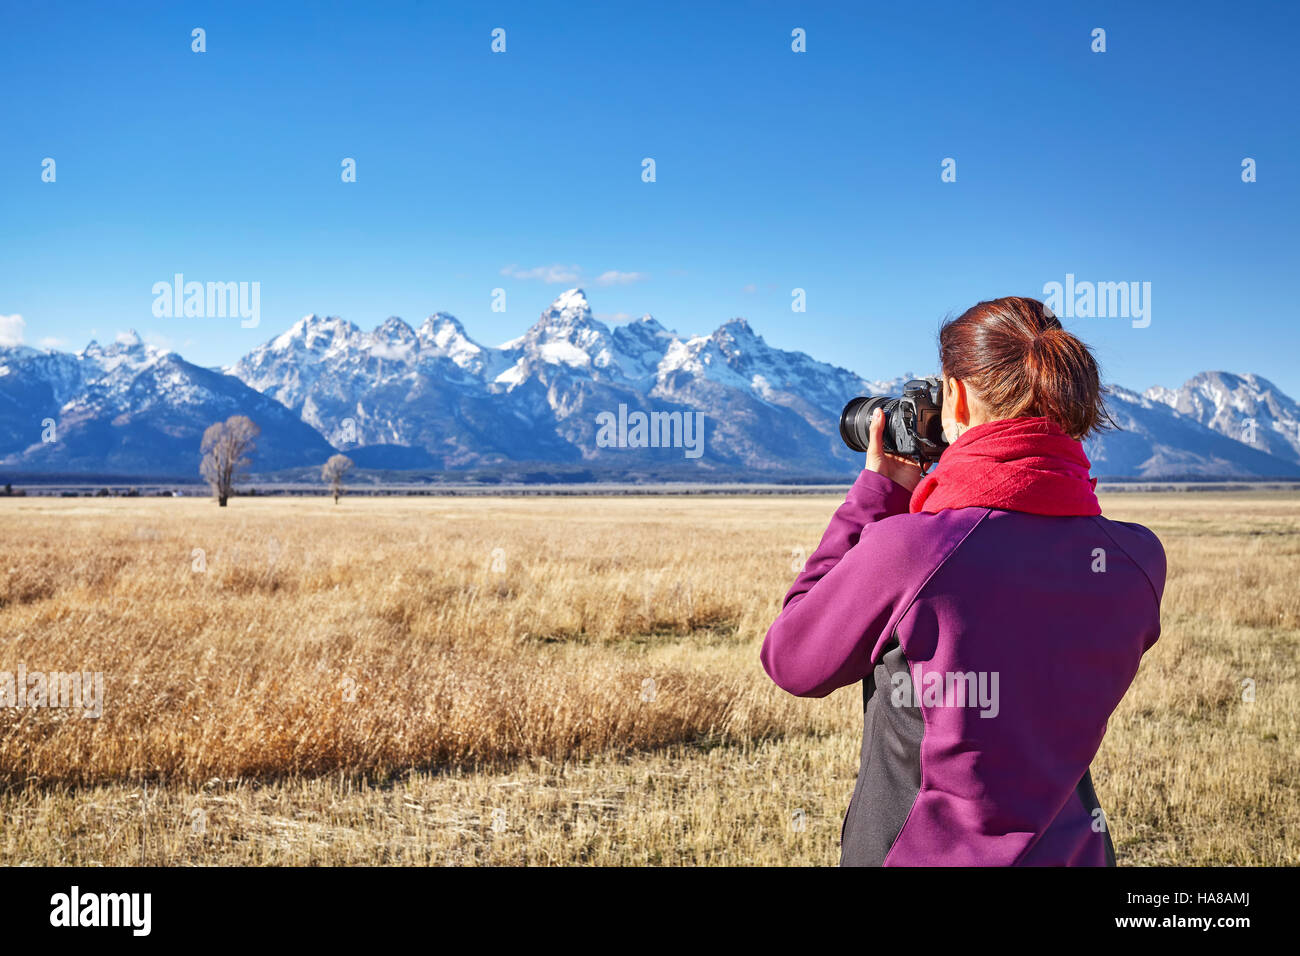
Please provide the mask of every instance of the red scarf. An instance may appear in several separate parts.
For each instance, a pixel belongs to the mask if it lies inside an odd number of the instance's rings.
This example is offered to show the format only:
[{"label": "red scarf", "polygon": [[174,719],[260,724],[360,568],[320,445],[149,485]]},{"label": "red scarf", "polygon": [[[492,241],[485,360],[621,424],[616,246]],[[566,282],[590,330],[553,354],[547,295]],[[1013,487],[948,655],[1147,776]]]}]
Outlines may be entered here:
[{"label": "red scarf", "polygon": [[982,507],[1044,515],[1069,516],[1102,514],[1095,492],[1096,479],[1089,477],[1090,463],[1079,440],[1071,438],[1058,425],[1044,417],[1027,417],[987,422],[968,429],[943,452],[940,462],[913,490],[910,512],[932,512],[969,507]]}]

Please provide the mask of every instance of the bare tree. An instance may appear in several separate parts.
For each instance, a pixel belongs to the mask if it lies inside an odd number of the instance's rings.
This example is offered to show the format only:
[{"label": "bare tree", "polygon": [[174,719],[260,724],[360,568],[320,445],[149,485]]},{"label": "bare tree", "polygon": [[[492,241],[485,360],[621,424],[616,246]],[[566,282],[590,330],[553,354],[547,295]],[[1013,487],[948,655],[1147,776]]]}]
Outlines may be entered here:
[{"label": "bare tree", "polygon": [[330,483],[332,493],[336,506],[343,491],[342,482],[343,477],[353,466],[353,461],[345,455],[337,454],[329,459],[322,468],[321,479]]},{"label": "bare tree", "polygon": [[202,439],[201,450],[202,457],[200,471],[202,476],[210,485],[219,506],[225,507],[233,489],[234,482],[244,475],[250,462],[249,456],[255,452],[255,440],[261,432],[258,426],[244,415],[233,415],[223,423],[214,423],[207,428]]}]

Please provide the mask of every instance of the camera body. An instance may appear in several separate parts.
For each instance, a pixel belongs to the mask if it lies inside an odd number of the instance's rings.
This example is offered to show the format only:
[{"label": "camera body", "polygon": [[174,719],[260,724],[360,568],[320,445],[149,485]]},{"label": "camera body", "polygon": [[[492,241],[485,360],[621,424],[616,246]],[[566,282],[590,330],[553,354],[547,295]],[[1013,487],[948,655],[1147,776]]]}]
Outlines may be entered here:
[{"label": "camera body", "polygon": [[857,397],[850,400],[843,410],[840,421],[840,434],[846,445],[855,451],[864,453],[868,450],[871,415],[879,407],[886,418],[883,437],[884,451],[911,458],[924,466],[938,461],[947,444],[944,440],[941,415],[942,399],[942,381],[936,377],[907,381],[901,397],[875,396]]}]

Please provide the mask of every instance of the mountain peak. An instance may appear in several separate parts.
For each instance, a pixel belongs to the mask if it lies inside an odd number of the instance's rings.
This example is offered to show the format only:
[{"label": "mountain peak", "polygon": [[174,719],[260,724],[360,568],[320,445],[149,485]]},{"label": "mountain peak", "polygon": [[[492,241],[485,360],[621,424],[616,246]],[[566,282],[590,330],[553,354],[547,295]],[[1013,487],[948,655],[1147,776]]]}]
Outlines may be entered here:
[{"label": "mountain peak", "polygon": [[454,361],[457,365],[470,370],[485,367],[484,350],[480,345],[468,336],[463,325],[455,316],[445,312],[437,312],[427,317],[421,326],[418,335],[420,340]]},{"label": "mountain peak", "polygon": [[270,343],[273,348],[281,350],[293,347],[294,343],[300,342],[310,349],[321,347],[328,348],[336,339],[349,337],[360,330],[352,323],[337,316],[322,316],[312,312],[303,317]]},{"label": "mountain peak", "polygon": [[650,314],[646,313],[639,318],[628,323],[629,326],[636,327],[655,333],[669,331],[661,323]]},{"label": "mountain peak", "polygon": [[309,313],[296,322],[291,328],[300,329],[334,328],[352,324],[337,316],[331,316],[314,313]]},{"label": "mountain peak", "polygon": [[573,288],[559,295],[541,315],[531,332],[542,333],[552,330],[563,332],[574,329],[605,328],[594,317],[584,291],[580,288]]},{"label": "mountain peak", "polygon": [[148,360],[160,355],[160,351],[146,344],[136,330],[130,330],[123,332],[119,332],[107,346],[101,345],[98,341],[93,339],[77,354],[79,357],[111,362],[110,368],[124,360],[133,366],[144,360]]},{"label": "mountain peak", "polygon": [[548,311],[560,313],[569,312],[590,312],[590,307],[583,289],[575,287],[559,295],[551,304]]},{"label": "mountain peak", "polygon": [[391,316],[375,329],[376,333],[381,333],[386,337],[393,338],[410,339],[415,337],[414,331],[410,325],[398,316]]},{"label": "mountain peak", "polygon": [[575,333],[606,332],[606,327],[595,319],[583,290],[576,288],[559,295],[542,314],[524,338],[566,338]]},{"label": "mountain peak", "polygon": [[749,347],[766,348],[766,344],[760,335],[754,332],[747,319],[740,317],[735,317],[722,324],[713,334],[711,338],[724,352],[728,352],[742,344]]},{"label": "mountain peak", "polygon": [[1143,394],[1146,399],[1167,406],[1179,415],[1191,419],[1212,430],[1264,452],[1292,461],[1300,461],[1300,405],[1267,380],[1253,373],[1240,374],[1223,371],[1204,371],[1192,377],[1176,390],[1154,385]]},{"label": "mountain peak", "polygon": [[1208,385],[1218,385],[1231,391],[1245,386],[1255,392],[1273,391],[1281,392],[1271,381],[1251,372],[1239,373],[1215,370],[1202,372],[1194,376],[1185,383],[1184,388],[1202,388]]},{"label": "mountain peak", "polygon": [[426,317],[421,329],[427,329],[432,333],[436,333],[441,330],[449,328],[464,335],[464,326],[453,314],[439,311]]}]

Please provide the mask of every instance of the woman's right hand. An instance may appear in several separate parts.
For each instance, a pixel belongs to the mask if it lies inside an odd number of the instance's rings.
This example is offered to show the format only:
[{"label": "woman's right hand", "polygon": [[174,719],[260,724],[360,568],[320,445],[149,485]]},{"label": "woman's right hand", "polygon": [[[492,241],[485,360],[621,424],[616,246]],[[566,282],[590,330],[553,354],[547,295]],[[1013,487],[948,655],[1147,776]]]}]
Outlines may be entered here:
[{"label": "woman's right hand", "polygon": [[884,437],[885,417],[878,407],[872,414],[869,429],[870,440],[865,463],[866,470],[878,473],[910,491],[914,490],[922,476],[921,467],[919,463],[911,459],[884,451]]}]

